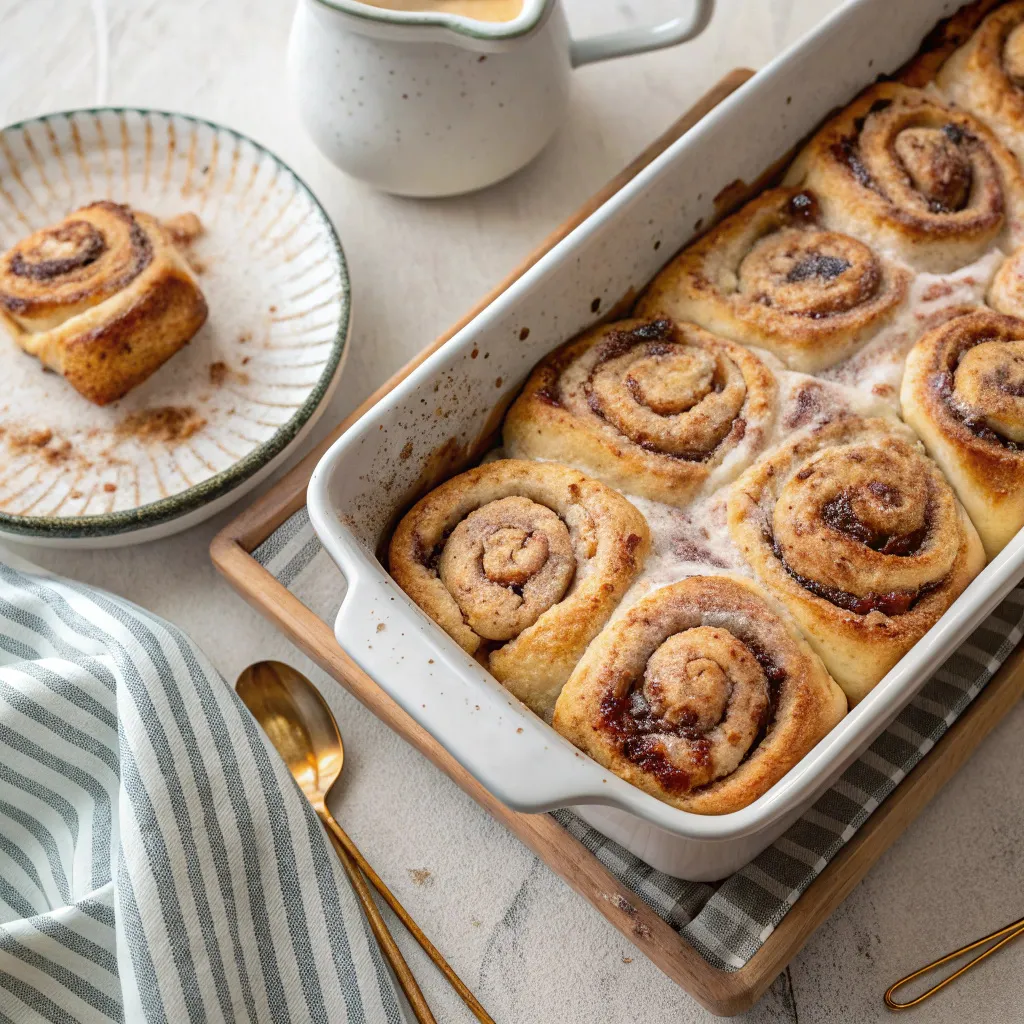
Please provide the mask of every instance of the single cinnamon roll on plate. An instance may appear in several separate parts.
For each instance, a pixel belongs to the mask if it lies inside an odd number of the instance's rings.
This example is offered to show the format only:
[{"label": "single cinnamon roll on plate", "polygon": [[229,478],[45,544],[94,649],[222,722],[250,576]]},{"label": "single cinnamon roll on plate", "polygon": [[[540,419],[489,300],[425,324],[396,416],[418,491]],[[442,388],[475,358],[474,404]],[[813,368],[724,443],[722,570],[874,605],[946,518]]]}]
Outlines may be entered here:
[{"label": "single cinnamon roll on plate", "polygon": [[615,774],[669,804],[699,814],[724,814],[749,805],[783,777],[847,712],[847,699],[784,612],[752,583],[730,575],[693,576],[656,591],[628,609],[596,638],[558,697],[553,722],[555,729]]},{"label": "single cinnamon roll on plate", "polygon": [[981,536],[988,558],[994,557],[1024,524],[1024,321],[980,307],[953,318],[927,332],[909,353],[901,393],[904,418],[918,434],[951,483]]},{"label": "single cinnamon roll on plate", "polygon": [[620,490],[668,504],[681,505],[735,477],[761,450],[776,413],[777,387],[773,375],[755,355],[743,347],[688,323],[634,319],[596,328],[553,352],[537,366],[506,418],[502,436],[509,455],[553,460],[575,465]]},{"label": "single cinnamon roll on plate", "polygon": [[560,689],[593,637],[598,633],[641,568],[650,545],[649,527],[640,512],[617,492],[575,470],[551,463],[502,460],[482,465],[449,480],[420,500],[400,522],[390,543],[389,572],[407,594],[465,650],[478,658],[511,692],[540,715],[549,716]]},{"label": "single cinnamon roll on plate", "polygon": [[824,226],[856,236],[878,251],[888,251],[918,270],[946,273],[972,262],[994,246],[1013,248],[1023,240],[1024,178],[1016,160],[987,126],[967,112],[944,105],[934,94],[887,81],[869,88],[854,102],[824,126],[799,155],[787,175],[786,183],[812,190],[818,198]]},{"label": "single cinnamon roll on plate", "polygon": [[769,453],[735,482],[728,496],[729,533],[758,578],[789,609],[830,672],[855,705],[934,624],[986,563],[978,534],[948,483],[907,428],[895,420],[846,416],[818,428]]},{"label": "single cinnamon roll on plate", "polygon": [[34,232],[0,257],[0,318],[17,343],[50,369],[62,375],[82,395],[100,406],[116,401],[160,367],[195,335],[207,318],[207,304],[191,270],[166,231],[154,217],[110,201],[98,201],[71,214],[58,223]]},{"label": "single cinnamon roll on plate", "polygon": [[[129,109],[97,109],[53,114],[0,129],[4,185],[0,190],[0,255],[0,359],[5,399],[0,405],[0,534],[74,546],[137,542],[181,529],[237,498],[300,442],[324,408],[339,376],[349,323],[349,289],[344,257],[332,224],[305,185],[271,153],[234,131],[180,115]],[[201,329],[184,345],[204,315],[204,299],[210,313]]]},{"label": "single cinnamon roll on plate", "polygon": [[1000,6],[987,16],[968,41],[951,55],[937,72],[936,83],[946,97],[958,106],[974,114],[992,128],[1006,147],[1020,159],[1024,159],[1024,1],[1013,0]]},{"label": "single cinnamon roll on plate", "polygon": [[764,192],[690,246],[658,275],[637,306],[637,316],[663,315],[695,322],[715,333],[770,350],[793,369],[812,373],[844,360],[888,324],[905,300],[911,274],[852,236],[823,228],[817,199],[811,190],[780,188]]}]

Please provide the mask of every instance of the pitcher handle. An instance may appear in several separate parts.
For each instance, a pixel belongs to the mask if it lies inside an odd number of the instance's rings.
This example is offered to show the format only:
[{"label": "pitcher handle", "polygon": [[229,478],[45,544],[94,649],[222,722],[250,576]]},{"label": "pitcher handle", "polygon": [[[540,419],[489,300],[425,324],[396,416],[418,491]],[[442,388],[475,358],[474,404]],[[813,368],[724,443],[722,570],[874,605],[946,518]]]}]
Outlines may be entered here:
[{"label": "pitcher handle", "polygon": [[689,18],[675,18],[655,26],[629,29],[578,40],[572,40],[570,44],[570,55],[572,66],[576,67],[595,62],[664,48],[686,42],[700,35],[709,23],[714,11],[714,0],[692,0],[693,7]]}]

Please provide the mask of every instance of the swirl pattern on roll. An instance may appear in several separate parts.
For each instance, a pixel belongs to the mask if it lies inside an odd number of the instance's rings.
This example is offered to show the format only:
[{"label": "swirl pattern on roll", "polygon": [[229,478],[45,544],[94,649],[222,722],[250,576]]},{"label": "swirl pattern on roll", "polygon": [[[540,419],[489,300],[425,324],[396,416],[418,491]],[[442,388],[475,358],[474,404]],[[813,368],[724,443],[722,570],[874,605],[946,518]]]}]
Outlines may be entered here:
[{"label": "swirl pattern on roll", "polygon": [[595,329],[555,351],[538,365],[506,417],[503,436],[507,452],[513,456],[550,459],[578,466],[620,490],[677,506],[732,479],[760,450],[777,411],[777,389],[774,377],[757,357],[744,348],[692,325],[664,320],[628,320]]},{"label": "swirl pattern on roll", "polygon": [[77,211],[58,224],[36,231],[0,257],[0,319],[23,349],[66,378],[82,395],[101,405],[117,400],[157,369],[194,335],[205,321],[208,309],[192,272],[160,224],[153,217],[104,200]]},{"label": "swirl pattern on roll", "polygon": [[398,525],[390,544],[390,572],[403,590],[467,652],[477,657],[508,689],[543,717],[550,714],[559,691],[591,639],[598,633],[641,568],[650,545],[649,529],[643,515],[617,492],[575,470],[554,464],[502,459],[473,469],[446,482],[418,502]]},{"label": "swirl pattern on roll", "polygon": [[901,392],[904,416],[951,482],[979,532],[989,557],[994,557],[1024,524],[1024,320],[980,307],[954,317],[923,334],[909,354]]},{"label": "swirl pattern on roll", "polygon": [[661,315],[692,321],[715,333],[770,350],[794,369],[812,373],[845,359],[889,322],[905,300],[911,275],[852,236],[823,228],[818,203],[813,191],[781,187],[761,194],[689,247],[662,271],[641,299],[636,312],[641,316]]},{"label": "swirl pattern on roll", "polygon": [[940,68],[935,82],[949,100],[980,118],[994,130],[1005,146],[1020,159],[1024,159],[1024,0],[1012,0],[988,15],[966,43],[955,51]]},{"label": "swirl pattern on roll", "polygon": [[729,534],[760,580],[786,605],[852,703],[858,702],[935,622],[985,564],[979,536],[945,479],[906,427],[896,421],[845,416],[816,429],[767,455],[736,482],[728,499]]},{"label": "swirl pattern on roll", "polygon": [[857,236],[879,251],[887,251],[919,270],[945,273],[972,262],[995,245],[1014,246],[1023,240],[1024,179],[1017,161],[986,125],[966,112],[943,105],[933,94],[889,82],[871,87],[819,131],[795,161],[785,181],[815,191],[825,226]]},{"label": "swirl pattern on roll", "polygon": [[791,769],[846,713],[846,698],[787,617],[751,583],[728,575],[690,577],[655,591],[614,620],[597,638],[563,689],[555,708],[554,727],[598,762],[636,786],[681,809],[706,814],[729,813],[753,802]]},{"label": "swirl pattern on roll", "polygon": [[0,263],[0,301],[7,313],[26,326],[49,326],[99,303],[128,285],[153,261],[153,248],[149,238],[132,212],[125,207],[105,201],[85,207],[58,224],[39,230],[13,247]]}]

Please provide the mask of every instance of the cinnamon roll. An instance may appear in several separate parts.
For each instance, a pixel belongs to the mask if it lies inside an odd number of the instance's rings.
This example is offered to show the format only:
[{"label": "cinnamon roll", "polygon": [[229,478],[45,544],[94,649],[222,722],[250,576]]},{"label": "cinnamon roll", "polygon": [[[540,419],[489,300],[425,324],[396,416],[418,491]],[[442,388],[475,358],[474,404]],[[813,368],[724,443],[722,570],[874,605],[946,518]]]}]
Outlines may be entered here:
[{"label": "cinnamon roll", "polygon": [[207,318],[207,305],[189,267],[155,218],[103,200],[77,211],[63,221],[29,236],[0,257],[0,318],[18,344],[47,367],[63,375],[79,393],[101,406],[115,401],[144,380],[192,338]]},{"label": "cinnamon roll", "polygon": [[937,72],[936,83],[949,100],[980,118],[992,128],[1006,147],[1020,159],[1024,159],[1024,1],[1015,0],[1003,5],[987,16],[968,41],[951,55]]},{"label": "cinnamon roll", "polygon": [[640,789],[682,810],[721,815],[749,805],[780,779],[847,713],[847,699],[785,614],[751,583],[723,575],[691,577],[653,592],[609,625],[595,640],[561,692],[554,712],[553,727],[601,764]]},{"label": "cinnamon roll", "polygon": [[1024,524],[1024,320],[980,308],[951,319],[922,335],[908,356],[901,392],[904,419],[914,428],[955,489],[980,534],[988,557],[994,557]]},{"label": "cinnamon roll", "polygon": [[763,193],[689,247],[660,273],[636,307],[640,316],[664,315],[696,322],[710,331],[770,350],[795,370],[814,372],[844,360],[888,323],[905,299],[911,275],[848,234],[827,230],[821,225],[818,200],[811,190],[780,188]]},{"label": "cinnamon roll", "polygon": [[728,502],[729,533],[758,578],[789,609],[852,704],[857,703],[937,620],[984,565],[984,552],[977,533],[947,482],[906,427],[895,421],[846,416],[818,428],[772,452],[744,474],[732,487]]},{"label": "cinnamon roll", "polygon": [[539,364],[505,419],[503,437],[509,455],[554,460],[576,465],[618,489],[669,504],[681,505],[735,477],[762,447],[776,413],[777,389],[774,377],[757,357],[744,348],[691,324],[662,321],[628,320],[594,329],[558,349]]},{"label": "cinnamon roll", "polygon": [[418,502],[398,525],[390,545],[390,572],[404,591],[467,652],[477,657],[513,694],[542,716],[549,715],[561,687],[591,640],[600,630],[643,565],[650,543],[649,527],[641,513],[617,492],[573,469],[551,463],[502,460],[480,466],[451,479]]},{"label": "cinnamon roll", "polygon": [[878,251],[888,250],[916,269],[944,274],[972,262],[993,246],[1013,247],[1023,239],[1021,219],[1024,202],[1024,179],[1015,159],[989,128],[969,113],[943,105],[933,94],[891,82],[874,85],[820,130],[800,154],[787,175],[787,183],[813,190],[819,199],[824,226],[856,236]]}]

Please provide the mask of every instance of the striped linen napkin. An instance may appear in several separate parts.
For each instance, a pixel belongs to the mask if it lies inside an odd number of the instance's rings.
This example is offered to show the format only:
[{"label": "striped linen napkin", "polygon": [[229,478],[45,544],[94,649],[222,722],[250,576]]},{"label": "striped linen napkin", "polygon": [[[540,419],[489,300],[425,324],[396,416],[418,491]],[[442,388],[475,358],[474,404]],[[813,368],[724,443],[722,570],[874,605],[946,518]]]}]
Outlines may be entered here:
[{"label": "striped linen napkin", "polygon": [[341,1021],[396,1024],[404,1020],[390,976],[345,876],[315,816],[256,723],[202,653],[174,626],[115,596],[28,570],[0,561],[0,1021],[102,1022],[113,1021]]}]

